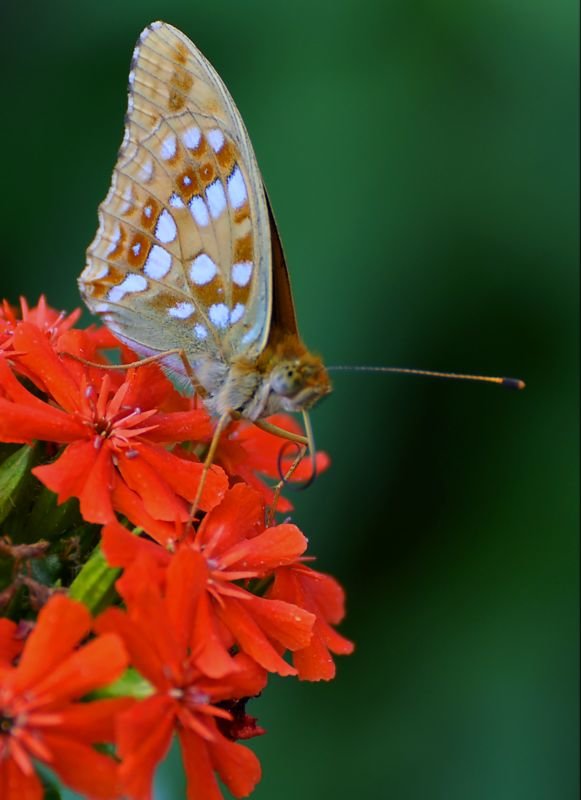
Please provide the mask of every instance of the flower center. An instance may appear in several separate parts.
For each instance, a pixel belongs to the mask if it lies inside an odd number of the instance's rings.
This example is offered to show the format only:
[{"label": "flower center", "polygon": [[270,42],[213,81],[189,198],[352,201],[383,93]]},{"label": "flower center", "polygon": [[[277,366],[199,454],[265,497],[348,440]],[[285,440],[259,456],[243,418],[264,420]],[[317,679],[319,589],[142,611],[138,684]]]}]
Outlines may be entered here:
[{"label": "flower center", "polygon": [[15,720],[13,716],[3,711],[0,715],[0,735],[5,734],[9,734],[14,726]]},{"label": "flower center", "polygon": [[201,691],[194,686],[187,688],[184,693],[184,701],[190,708],[195,707],[201,704],[205,705],[209,703],[210,699],[209,695]]}]

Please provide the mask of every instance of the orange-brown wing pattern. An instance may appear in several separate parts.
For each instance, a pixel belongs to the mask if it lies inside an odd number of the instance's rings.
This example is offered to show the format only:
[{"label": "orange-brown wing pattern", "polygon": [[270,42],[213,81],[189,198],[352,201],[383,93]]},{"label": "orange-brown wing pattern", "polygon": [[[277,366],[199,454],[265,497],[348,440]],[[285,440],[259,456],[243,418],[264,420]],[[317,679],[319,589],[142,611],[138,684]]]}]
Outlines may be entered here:
[{"label": "orange-brown wing pattern", "polygon": [[90,309],[101,315],[108,326],[143,355],[181,347],[194,367],[208,358],[226,363],[237,354],[258,355],[267,340],[271,313],[272,273],[269,217],[262,182],[249,139],[237,109],[218,75],[194,45],[180,32],[165,23],[155,23],[142,33],[134,52],[129,81],[129,99],[125,133],[109,193],[99,209],[99,230],[87,253],[87,265],[80,278],[80,289]]}]

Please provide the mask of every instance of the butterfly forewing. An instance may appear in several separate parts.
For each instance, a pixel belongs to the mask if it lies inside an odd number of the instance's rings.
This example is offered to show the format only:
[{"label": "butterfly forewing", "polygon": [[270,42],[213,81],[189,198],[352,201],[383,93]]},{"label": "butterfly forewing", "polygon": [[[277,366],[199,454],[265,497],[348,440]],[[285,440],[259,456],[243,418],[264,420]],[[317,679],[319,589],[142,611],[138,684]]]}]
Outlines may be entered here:
[{"label": "butterfly forewing", "polygon": [[272,288],[270,228],[262,182],[246,130],[234,104],[220,78],[199,51],[182,33],[164,23],[155,23],[143,32],[134,51],[129,83],[129,98],[125,134],[109,192],[99,211],[100,228],[88,251],[87,265],[80,279],[81,292],[92,310],[102,315],[108,326],[142,355],[182,348],[194,368],[206,358],[229,362],[235,354],[258,355],[267,340],[270,320]]}]

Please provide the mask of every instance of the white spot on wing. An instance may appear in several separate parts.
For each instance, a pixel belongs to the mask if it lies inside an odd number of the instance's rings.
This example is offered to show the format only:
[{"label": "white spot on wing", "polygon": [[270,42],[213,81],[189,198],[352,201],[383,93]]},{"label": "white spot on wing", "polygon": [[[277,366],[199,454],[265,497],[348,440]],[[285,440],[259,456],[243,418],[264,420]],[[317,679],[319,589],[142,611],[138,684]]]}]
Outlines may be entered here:
[{"label": "white spot on wing", "polygon": [[232,280],[237,286],[243,287],[247,285],[249,281],[253,267],[253,263],[249,261],[242,262],[237,262],[232,265]]},{"label": "white spot on wing", "polygon": [[153,245],[150,251],[144,266],[144,272],[150,277],[158,280],[166,276],[171,268],[172,260],[172,256],[163,248],[157,245]]},{"label": "white spot on wing", "polygon": [[205,326],[197,323],[194,327],[194,332],[196,337],[202,340],[207,338],[208,332]]},{"label": "white spot on wing", "polygon": [[214,129],[208,132],[207,137],[208,141],[214,152],[218,153],[222,148],[224,144],[224,136],[221,130],[217,129]]},{"label": "white spot on wing", "polygon": [[245,309],[245,304],[237,303],[233,309],[230,315],[230,323],[233,324],[237,323],[242,317],[244,313]]},{"label": "white spot on wing", "polygon": [[163,139],[160,151],[161,156],[164,160],[168,160],[172,159],[176,155],[177,149],[177,141],[176,137],[174,133],[170,133]]},{"label": "white spot on wing", "polygon": [[217,273],[217,267],[213,260],[205,253],[200,253],[193,261],[190,268],[190,279],[197,285],[204,285],[208,283],[214,278]]},{"label": "white spot on wing", "polygon": [[192,315],[195,311],[195,307],[191,303],[185,302],[179,302],[174,306],[168,309],[169,316],[179,319],[185,319]]},{"label": "white spot on wing", "polygon": [[117,224],[111,238],[111,242],[105,253],[105,257],[111,255],[116,249],[119,242],[121,238],[121,227]]},{"label": "white spot on wing", "polygon": [[177,228],[174,219],[167,209],[164,209],[158,219],[155,231],[155,234],[158,240],[164,243],[172,242],[176,238],[177,232]]},{"label": "white spot on wing", "polygon": [[227,180],[227,185],[229,200],[233,208],[238,209],[247,201],[247,191],[243,175],[238,166],[236,166],[230,175]]},{"label": "white spot on wing", "polygon": [[176,193],[172,193],[169,199],[169,205],[174,208],[185,208],[184,203],[180,197]]},{"label": "white spot on wing", "polygon": [[147,280],[141,275],[131,273],[126,276],[120,284],[111,288],[108,294],[108,300],[112,302],[119,302],[128,293],[132,293],[144,291],[147,288],[148,284]]},{"label": "white spot on wing", "polygon": [[136,257],[138,256],[141,250],[141,244],[142,243],[138,242],[131,247],[131,249],[133,253]]},{"label": "white spot on wing", "polygon": [[223,187],[221,181],[218,179],[207,187],[206,194],[210,211],[212,218],[217,219],[226,207],[226,199]]},{"label": "white spot on wing", "polygon": [[119,213],[123,215],[127,214],[133,207],[134,201],[133,193],[131,184],[128,184],[125,189],[122,195],[122,203],[119,209]]},{"label": "white spot on wing", "polygon": [[210,305],[209,312],[209,317],[214,326],[218,328],[226,328],[229,323],[230,313],[228,307],[222,303]]},{"label": "white spot on wing", "polygon": [[209,216],[207,207],[203,199],[199,196],[195,196],[190,200],[189,206],[192,216],[197,224],[202,227],[209,225]]},{"label": "white spot on wing", "polygon": [[137,176],[139,181],[144,183],[148,183],[152,179],[154,171],[153,160],[149,156],[141,167]]},{"label": "white spot on wing", "polygon": [[197,149],[200,143],[201,139],[201,132],[199,128],[195,126],[191,126],[193,127],[188,128],[183,135],[183,142],[186,147],[190,149]]},{"label": "white spot on wing", "polygon": [[97,281],[102,279],[108,275],[109,271],[109,266],[106,264],[102,264],[98,267],[93,266],[90,275],[86,276],[88,281]]}]

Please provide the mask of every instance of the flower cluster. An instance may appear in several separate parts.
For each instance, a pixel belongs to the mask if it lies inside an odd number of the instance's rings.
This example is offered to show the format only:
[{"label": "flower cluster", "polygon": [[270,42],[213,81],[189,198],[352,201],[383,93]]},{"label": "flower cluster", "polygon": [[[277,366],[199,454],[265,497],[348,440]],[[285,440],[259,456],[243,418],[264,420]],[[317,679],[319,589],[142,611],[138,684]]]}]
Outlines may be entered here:
[{"label": "flower cluster", "polygon": [[[257,757],[242,741],[265,732],[247,711],[247,703],[265,689],[270,672],[310,681],[329,680],[335,676],[334,654],[349,654],[354,646],[334,629],[344,616],[344,593],[335,579],[308,566],[307,539],[292,522],[277,520],[276,511],[289,511],[291,504],[268,485],[293,458],[281,457],[280,438],[244,421],[233,421],[224,432],[211,467],[205,475],[203,462],[215,425],[196,399],[181,396],[156,364],[114,369],[107,354],[116,349],[123,365],[137,358],[102,328],[76,329],[78,314],[60,315],[42,300],[32,309],[23,301],[18,311],[5,303],[0,310],[0,798],[41,798],[47,786],[56,794],[58,780],[89,798],[151,798],[153,773],[176,735],[179,740],[191,799],[220,800],[220,780],[236,798],[250,795],[262,772]],[[307,477],[312,466],[301,463],[292,474],[295,481]],[[296,431],[294,420],[280,415],[273,423]],[[190,513],[204,473],[204,481],[194,520]],[[327,468],[327,457],[317,453],[317,469]]]}]

